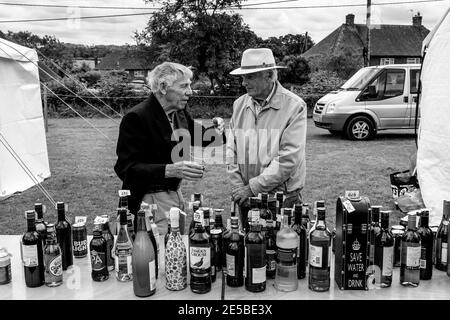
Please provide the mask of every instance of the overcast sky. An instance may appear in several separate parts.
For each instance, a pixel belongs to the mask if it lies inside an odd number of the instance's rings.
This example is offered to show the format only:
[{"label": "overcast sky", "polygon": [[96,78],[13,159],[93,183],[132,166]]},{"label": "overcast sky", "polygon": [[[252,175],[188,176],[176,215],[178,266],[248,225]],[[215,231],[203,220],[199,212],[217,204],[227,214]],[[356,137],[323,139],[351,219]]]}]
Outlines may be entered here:
[{"label": "overcast sky", "polygon": [[[6,20],[40,19],[66,17],[88,16],[142,12],[142,10],[81,9],[76,7],[70,8],[52,8],[9,6],[0,4],[0,30],[22,31],[26,30],[39,35],[53,35],[61,41],[66,42],[90,45],[97,44],[135,44],[132,36],[134,31],[144,29],[149,16],[138,16],[80,20],[12,23],[1,23]],[[235,12],[242,14],[244,20],[257,35],[263,38],[288,34],[308,33],[316,43],[322,39],[343,23],[347,14],[352,12],[355,16],[355,23],[365,23],[366,7],[362,6],[352,7],[305,9],[239,10]],[[431,30],[444,14],[450,5],[450,0],[430,2],[388,5],[375,5],[384,2],[405,2],[405,0],[372,0],[372,24],[403,24],[407,25],[412,23],[412,16],[419,12],[423,17],[423,25]],[[146,6],[143,0],[110,0],[106,1],[94,0],[16,0],[6,0],[3,2],[70,5],[144,7],[152,8],[151,4]],[[272,6],[303,6],[365,4],[367,0],[300,0],[276,5],[259,5],[265,8]],[[245,4],[275,1],[267,0],[261,1],[252,0],[241,2]]]}]

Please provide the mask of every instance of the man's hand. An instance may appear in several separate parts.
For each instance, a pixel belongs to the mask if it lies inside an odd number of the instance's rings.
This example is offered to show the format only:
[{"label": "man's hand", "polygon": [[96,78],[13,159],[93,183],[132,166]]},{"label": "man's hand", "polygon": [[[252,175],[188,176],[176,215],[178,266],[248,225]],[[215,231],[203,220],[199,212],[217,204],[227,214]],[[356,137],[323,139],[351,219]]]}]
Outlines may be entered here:
[{"label": "man's hand", "polygon": [[190,180],[200,180],[203,176],[204,170],[204,166],[201,165],[195,162],[187,161],[182,161],[172,164],[166,164],[165,178],[176,178]]},{"label": "man's hand", "polygon": [[245,185],[247,186],[243,186],[237,187],[232,190],[232,194],[233,200],[239,204],[239,206],[243,206],[242,205],[248,198],[249,197],[254,196],[252,191],[249,185]]},{"label": "man's hand", "polygon": [[224,120],[220,117],[215,117],[212,119],[214,127],[216,131],[219,135],[222,135],[224,131],[225,125],[225,124]]}]

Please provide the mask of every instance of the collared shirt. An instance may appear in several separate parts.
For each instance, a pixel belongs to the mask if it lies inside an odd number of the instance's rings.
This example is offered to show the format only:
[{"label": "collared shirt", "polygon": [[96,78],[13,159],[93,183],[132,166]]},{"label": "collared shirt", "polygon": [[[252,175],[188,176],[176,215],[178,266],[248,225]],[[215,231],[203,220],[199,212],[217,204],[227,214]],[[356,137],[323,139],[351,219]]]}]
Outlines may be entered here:
[{"label": "collared shirt", "polygon": [[267,98],[260,103],[260,102],[252,97],[251,99],[253,103],[253,109],[256,115],[258,115],[261,111],[269,102],[275,93],[276,91],[277,86],[277,82],[274,82],[272,89],[270,93]]},{"label": "collared shirt", "polygon": [[243,95],[234,102],[233,113],[230,124],[230,136],[227,140],[227,159],[229,176],[233,187],[249,185],[254,195],[263,192],[270,192],[281,191],[289,193],[304,187],[306,172],[305,152],[306,138],[306,104],[301,98],[283,87],[277,81],[275,91],[258,115],[253,110],[254,103],[248,94]]}]

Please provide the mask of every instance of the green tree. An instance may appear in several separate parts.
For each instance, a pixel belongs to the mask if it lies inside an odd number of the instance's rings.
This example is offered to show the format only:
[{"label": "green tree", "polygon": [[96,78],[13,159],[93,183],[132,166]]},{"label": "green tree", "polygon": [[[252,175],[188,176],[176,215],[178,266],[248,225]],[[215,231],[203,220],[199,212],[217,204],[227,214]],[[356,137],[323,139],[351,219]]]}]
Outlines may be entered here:
[{"label": "green tree", "polygon": [[[258,38],[243,21],[241,16],[230,11],[234,7],[239,7],[242,0],[176,0],[162,2],[162,8],[149,19],[147,26],[142,32],[135,32],[135,38],[138,44],[146,44],[156,49],[158,53],[157,62],[169,60],[192,66],[196,69],[197,73],[206,75],[210,81],[211,90],[215,92],[217,88],[224,90],[230,84],[229,71],[238,66],[243,50],[256,45]],[[157,1],[145,1],[149,3]]]},{"label": "green tree", "polygon": [[277,37],[269,37],[268,39],[262,40],[259,44],[260,47],[265,47],[270,48],[273,52],[275,57],[281,62],[284,58],[284,57],[292,55],[294,56],[303,54],[305,52],[315,44],[310,37],[306,35],[300,34],[288,34],[283,36]]},{"label": "green tree", "polygon": [[279,74],[280,82],[284,83],[295,84],[301,85],[305,83],[309,80],[308,76],[310,72],[310,69],[306,59],[305,59],[299,55],[286,55],[280,64],[286,66],[286,69],[282,70]]}]

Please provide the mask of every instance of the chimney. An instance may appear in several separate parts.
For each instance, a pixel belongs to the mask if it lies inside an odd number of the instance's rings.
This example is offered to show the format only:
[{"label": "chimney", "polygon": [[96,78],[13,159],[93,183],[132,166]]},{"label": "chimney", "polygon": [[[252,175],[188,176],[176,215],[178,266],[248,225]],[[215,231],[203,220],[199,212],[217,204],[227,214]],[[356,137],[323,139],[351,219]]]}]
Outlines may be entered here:
[{"label": "chimney", "polygon": [[349,26],[354,26],[354,19],[355,15],[353,14],[350,14],[346,15],[346,24]]},{"label": "chimney", "polygon": [[421,27],[422,25],[422,15],[421,17],[420,12],[418,12],[414,17],[413,15],[412,22],[413,22],[413,26],[417,27]]}]

